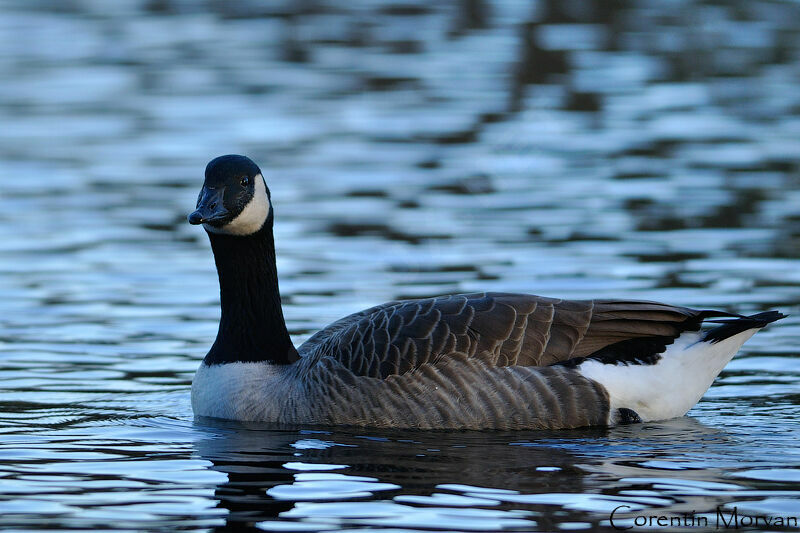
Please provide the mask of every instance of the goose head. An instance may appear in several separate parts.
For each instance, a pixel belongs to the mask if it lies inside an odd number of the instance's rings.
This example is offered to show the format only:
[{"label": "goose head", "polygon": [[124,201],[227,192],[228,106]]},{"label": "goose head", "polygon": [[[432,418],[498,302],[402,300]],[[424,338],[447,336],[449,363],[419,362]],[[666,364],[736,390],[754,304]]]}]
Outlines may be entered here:
[{"label": "goose head", "polygon": [[188,220],[193,225],[202,224],[207,231],[211,233],[242,236],[256,233],[266,224],[272,221],[272,209],[269,192],[259,168],[250,158],[240,155],[224,155],[209,161],[205,171],[205,180],[197,201],[196,210],[189,215]]}]

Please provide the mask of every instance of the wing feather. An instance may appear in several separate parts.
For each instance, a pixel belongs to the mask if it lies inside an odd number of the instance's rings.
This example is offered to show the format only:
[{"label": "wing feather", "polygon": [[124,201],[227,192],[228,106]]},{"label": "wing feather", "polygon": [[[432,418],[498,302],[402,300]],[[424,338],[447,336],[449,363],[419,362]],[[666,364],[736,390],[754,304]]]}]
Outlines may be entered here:
[{"label": "wing feather", "polygon": [[297,350],[303,357],[332,358],[356,375],[380,378],[409,373],[429,364],[437,364],[460,358],[477,360],[491,367],[522,366],[545,366],[587,356],[615,343],[643,337],[674,338],[684,331],[699,328],[702,319],[709,316],[727,316],[727,313],[697,310],[654,302],[611,300],[561,300],[525,294],[476,293],[391,302],[342,318],[313,336]]}]

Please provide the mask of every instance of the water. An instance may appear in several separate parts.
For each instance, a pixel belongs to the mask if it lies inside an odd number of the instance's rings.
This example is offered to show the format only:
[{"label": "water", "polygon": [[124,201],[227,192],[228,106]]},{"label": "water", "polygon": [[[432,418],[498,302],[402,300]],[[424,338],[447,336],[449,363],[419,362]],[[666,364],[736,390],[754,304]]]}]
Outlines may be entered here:
[{"label": "water", "polygon": [[[63,2],[0,2],[0,231],[0,527],[5,529],[202,530],[239,526],[269,531],[572,530],[636,526],[649,516],[706,518],[713,528],[718,513],[778,517],[800,514],[798,306],[800,302],[800,90],[800,4],[766,1],[638,3],[633,8],[606,2],[399,2],[197,3],[177,1]],[[208,159],[228,152],[247,153],[263,166],[274,197],[278,262],[288,326],[298,345],[318,328],[348,313],[391,299],[480,290],[515,291],[574,298],[623,297],[749,312],[777,308],[792,315],[750,341],[687,418],[620,428],[546,432],[402,432],[263,427],[191,418],[190,378],[216,333],[218,286],[203,232],[186,224]]]}]

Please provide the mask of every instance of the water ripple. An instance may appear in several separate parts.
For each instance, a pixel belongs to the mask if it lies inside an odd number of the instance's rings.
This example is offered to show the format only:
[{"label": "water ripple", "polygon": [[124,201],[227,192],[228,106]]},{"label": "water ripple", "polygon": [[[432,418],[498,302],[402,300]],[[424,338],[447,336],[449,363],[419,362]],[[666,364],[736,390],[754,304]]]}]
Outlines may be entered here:
[{"label": "water ripple", "polygon": [[[800,318],[799,210],[800,95],[797,90],[800,6],[764,0],[633,4],[598,2],[460,2],[445,4],[384,0],[346,5],[239,2],[36,2],[5,0],[0,26],[0,200],[0,528],[175,530],[258,528],[270,531],[566,530],[610,527],[608,513],[618,505],[646,514],[713,516],[717,508],[777,516],[797,512],[800,461],[797,443]],[[513,433],[353,431],[269,427],[192,418],[189,391],[192,374],[216,334],[219,292],[205,236],[185,222],[208,158],[226,152],[249,153],[263,166],[274,199],[281,288],[288,326],[296,343],[343,315],[395,298],[484,290],[531,292],[558,297],[651,299],[745,313],[777,307],[791,316],[754,337],[687,418],[619,428]]]}]

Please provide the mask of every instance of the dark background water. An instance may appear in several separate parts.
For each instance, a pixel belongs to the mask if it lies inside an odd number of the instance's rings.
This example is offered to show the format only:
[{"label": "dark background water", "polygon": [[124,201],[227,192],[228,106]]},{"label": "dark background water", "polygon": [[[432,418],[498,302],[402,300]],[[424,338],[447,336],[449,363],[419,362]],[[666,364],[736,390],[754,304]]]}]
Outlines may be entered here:
[{"label": "dark background water", "polygon": [[[716,509],[777,517],[800,514],[798,306],[800,302],[800,3],[787,1],[449,1],[294,2],[3,0],[0,8],[0,528],[14,529],[195,530],[241,526],[270,531],[565,530],[610,527],[609,513],[620,504],[637,516],[707,513],[713,528]],[[229,152],[248,154],[261,165],[274,196],[279,271],[288,325],[297,344],[336,317],[394,298],[480,290],[529,292],[558,297],[624,297],[746,312],[777,308],[792,315],[751,340],[687,418],[621,428],[550,433],[331,431],[239,425],[192,418],[188,392],[193,372],[216,334],[218,286],[204,232],[186,224],[208,159]]]}]

